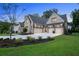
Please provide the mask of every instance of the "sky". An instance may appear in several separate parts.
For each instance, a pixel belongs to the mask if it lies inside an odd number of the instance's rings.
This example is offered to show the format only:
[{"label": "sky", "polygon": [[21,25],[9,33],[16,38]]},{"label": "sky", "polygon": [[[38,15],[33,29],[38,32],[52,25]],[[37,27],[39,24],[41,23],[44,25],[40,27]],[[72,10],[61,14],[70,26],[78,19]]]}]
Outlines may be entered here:
[{"label": "sky", "polygon": [[[30,14],[34,14],[39,13],[37,14],[42,15],[44,11],[55,8],[58,9],[58,13],[62,15],[65,14],[67,14],[68,21],[72,21],[72,19],[70,17],[71,12],[75,9],[79,9],[79,4],[71,3],[17,3],[18,7],[19,5],[17,13],[19,17],[17,21],[20,22],[24,21],[23,16],[26,15]],[[0,9],[0,14],[2,10],[3,9]],[[22,13],[23,8],[25,11]],[[1,4],[0,3],[0,5],[1,5]]]}]

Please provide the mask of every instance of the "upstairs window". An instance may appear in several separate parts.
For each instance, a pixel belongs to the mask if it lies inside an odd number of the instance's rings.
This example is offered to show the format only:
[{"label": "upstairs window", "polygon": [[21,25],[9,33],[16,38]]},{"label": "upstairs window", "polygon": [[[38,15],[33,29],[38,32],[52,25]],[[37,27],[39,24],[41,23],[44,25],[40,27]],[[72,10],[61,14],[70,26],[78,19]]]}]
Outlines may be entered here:
[{"label": "upstairs window", "polygon": [[51,22],[56,22],[56,17],[52,18],[51,17]]}]

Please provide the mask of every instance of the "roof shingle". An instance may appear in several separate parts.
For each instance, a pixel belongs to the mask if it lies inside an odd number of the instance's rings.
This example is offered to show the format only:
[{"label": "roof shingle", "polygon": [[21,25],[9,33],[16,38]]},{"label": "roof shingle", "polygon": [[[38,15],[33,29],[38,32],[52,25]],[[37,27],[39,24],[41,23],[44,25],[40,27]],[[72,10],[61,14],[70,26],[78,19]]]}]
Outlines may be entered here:
[{"label": "roof shingle", "polygon": [[[46,25],[46,22],[49,20],[43,17],[32,15],[28,15],[27,17],[29,17],[30,16],[30,17],[34,23],[44,25]],[[59,15],[64,21],[67,20],[66,14],[62,15]]]}]

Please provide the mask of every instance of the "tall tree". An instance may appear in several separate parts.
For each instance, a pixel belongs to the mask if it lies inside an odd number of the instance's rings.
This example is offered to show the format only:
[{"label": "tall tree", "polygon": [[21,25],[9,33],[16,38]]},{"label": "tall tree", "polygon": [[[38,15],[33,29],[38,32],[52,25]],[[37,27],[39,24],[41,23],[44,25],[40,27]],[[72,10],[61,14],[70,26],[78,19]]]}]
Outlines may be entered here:
[{"label": "tall tree", "polygon": [[11,23],[7,22],[0,21],[0,31],[1,35],[3,33],[8,33],[9,32],[10,24]]},{"label": "tall tree", "polygon": [[79,9],[74,9],[76,10],[72,11],[71,16],[72,14],[73,22],[73,29],[74,29],[78,28],[79,24]]},{"label": "tall tree", "polygon": [[7,19],[9,20],[11,24],[10,27],[10,40],[12,35],[12,30],[13,24],[14,24],[16,20],[16,16],[17,6],[16,4],[2,4],[2,8],[4,12],[4,14],[5,14]]},{"label": "tall tree", "polygon": [[[6,15],[6,17],[1,17],[2,19],[9,20],[11,24],[10,27],[10,38],[11,40],[12,33],[13,23],[14,25],[18,17],[17,16],[18,11],[17,11],[19,6],[17,4],[11,3],[3,3],[1,6],[1,7],[3,11],[3,15],[2,16]],[[23,9],[22,12],[26,10],[24,9]],[[22,16],[22,13],[21,14]],[[20,17],[20,16],[19,15],[19,17]]]},{"label": "tall tree", "polygon": [[[5,20],[9,20],[10,24],[11,24],[10,27],[10,40],[12,35],[12,30],[13,26],[16,22],[17,19],[19,19],[19,17],[23,15],[23,12],[27,9],[22,8],[21,12],[22,11],[19,15],[20,16],[17,15],[18,11],[17,12],[19,5],[18,4],[10,3],[2,3],[1,8],[3,10],[3,14],[0,18]],[[4,15],[5,15],[5,16],[4,17]],[[6,24],[5,23],[5,25],[6,25]]]},{"label": "tall tree", "polygon": [[53,11],[54,13],[58,13],[58,10],[54,8],[54,9],[47,10],[43,12],[43,16],[42,17],[48,18],[52,15]]},{"label": "tall tree", "polygon": [[[17,12],[19,5],[18,4],[10,3],[3,3],[1,6],[1,7],[4,12],[2,18],[1,16],[0,18],[4,19],[5,20],[9,20],[10,24],[11,24],[10,27],[10,40],[12,35],[12,30],[13,26],[16,22],[17,19],[19,19],[19,17],[23,15],[23,12],[27,9],[22,8],[21,12],[22,10],[21,14],[18,15],[20,16],[17,15],[18,11]],[[4,15],[6,16],[4,17],[3,18]],[[6,24],[5,23],[5,25],[6,25]]]}]

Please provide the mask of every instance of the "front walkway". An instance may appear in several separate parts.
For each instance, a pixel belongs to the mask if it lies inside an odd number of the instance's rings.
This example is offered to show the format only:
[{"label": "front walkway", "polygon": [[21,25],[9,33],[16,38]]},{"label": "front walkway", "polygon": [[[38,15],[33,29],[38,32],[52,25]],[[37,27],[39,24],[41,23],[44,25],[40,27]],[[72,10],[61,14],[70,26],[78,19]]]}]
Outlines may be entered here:
[{"label": "front walkway", "polygon": [[[40,33],[38,34],[25,35],[18,35],[12,36],[12,38],[16,38],[16,39],[20,38],[25,39],[29,36],[35,38],[36,39],[40,37],[41,35],[42,38],[53,37],[60,35],[60,34],[47,33]],[[0,38],[5,38],[3,39],[8,38],[11,36],[0,36]]]}]

